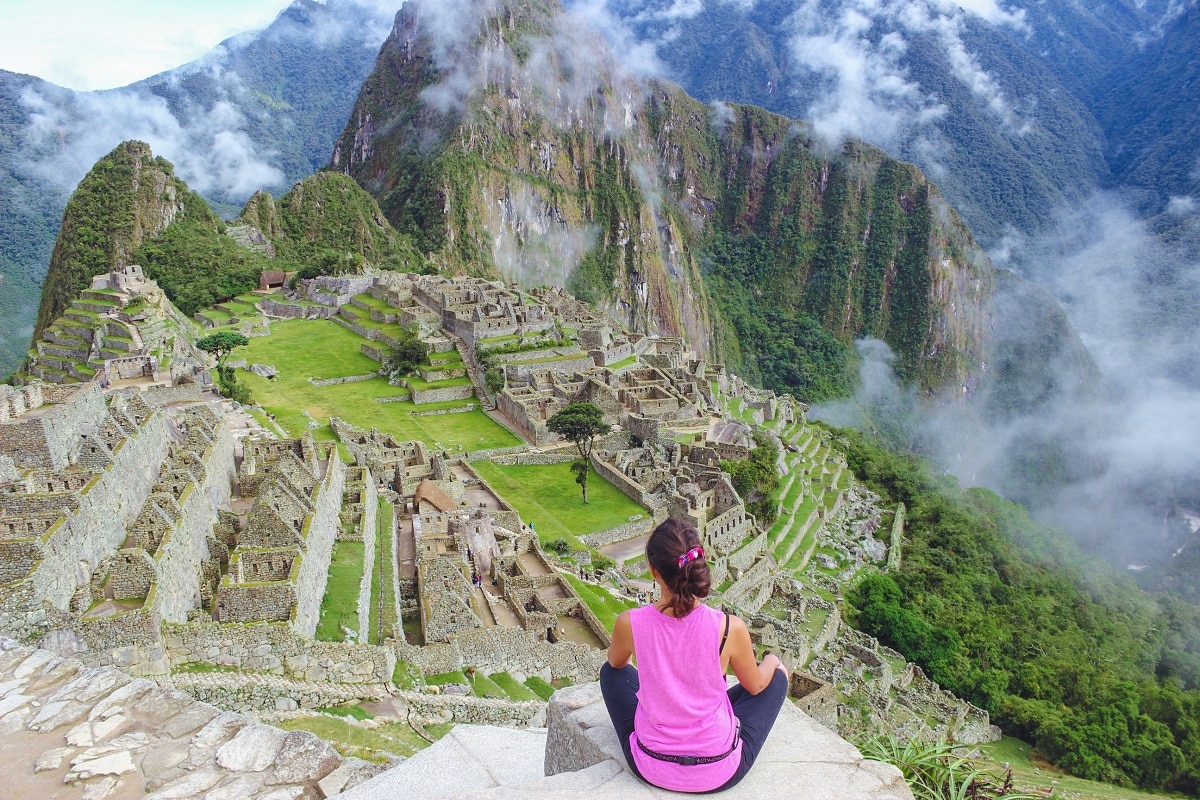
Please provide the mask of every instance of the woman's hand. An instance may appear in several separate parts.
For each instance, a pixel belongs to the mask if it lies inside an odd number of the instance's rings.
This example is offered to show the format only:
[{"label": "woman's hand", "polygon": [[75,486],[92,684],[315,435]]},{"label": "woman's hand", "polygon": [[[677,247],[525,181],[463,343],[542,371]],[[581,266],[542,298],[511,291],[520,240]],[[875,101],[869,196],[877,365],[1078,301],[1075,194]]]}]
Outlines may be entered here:
[{"label": "woman's hand", "polygon": [[727,644],[727,650],[729,654],[729,663],[742,686],[752,695],[756,695],[769,685],[777,669],[783,670],[786,676],[787,670],[775,654],[766,655],[761,664],[757,663],[752,643],[747,626],[739,617],[731,616],[729,638]]}]

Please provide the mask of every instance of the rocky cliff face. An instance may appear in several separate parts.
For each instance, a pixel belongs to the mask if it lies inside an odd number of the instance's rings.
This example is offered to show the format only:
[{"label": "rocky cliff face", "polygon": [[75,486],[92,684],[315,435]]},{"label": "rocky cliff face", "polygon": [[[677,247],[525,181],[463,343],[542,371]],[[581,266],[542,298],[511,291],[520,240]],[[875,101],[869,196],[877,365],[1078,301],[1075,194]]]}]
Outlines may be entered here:
[{"label": "rocky cliff face", "polygon": [[90,282],[92,277],[129,265],[137,246],[161,233],[184,211],[184,203],[189,193],[186,186],[176,177],[170,162],[152,155],[149,145],[131,140],[123,143],[95,164],[81,182],[68,203],[43,288],[34,337],[35,342],[42,332]]},{"label": "rocky cliff face", "polygon": [[[600,305],[639,332],[685,336],[714,358],[755,349],[724,293],[752,308],[771,297],[772,310],[794,320],[813,320],[844,345],[864,333],[884,337],[898,353],[908,377],[929,387],[967,380],[979,363],[992,267],[954,213],[920,172],[858,142],[837,153],[823,151],[803,124],[751,107],[704,105],[669,83],[641,81],[622,68],[597,34],[565,15],[557,0],[480,0],[451,9],[430,1],[410,2],[403,7],[332,156],[332,166],[351,175],[378,199],[384,214],[447,271],[495,274],[530,285],[556,284]],[[721,282],[710,280],[715,254],[726,255]]]}]

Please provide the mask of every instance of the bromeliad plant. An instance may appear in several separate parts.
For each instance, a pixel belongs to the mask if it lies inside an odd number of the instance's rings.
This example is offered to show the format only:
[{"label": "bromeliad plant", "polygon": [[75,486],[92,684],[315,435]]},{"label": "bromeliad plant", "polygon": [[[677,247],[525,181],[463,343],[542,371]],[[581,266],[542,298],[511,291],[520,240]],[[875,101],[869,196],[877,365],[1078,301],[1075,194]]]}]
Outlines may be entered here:
[{"label": "bromeliad plant", "polygon": [[1013,791],[1010,770],[1001,779],[961,753],[961,746],[913,741],[903,741],[889,736],[876,736],[859,743],[859,749],[865,757],[892,764],[900,769],[916,800],[1032,800],[1036,796]]}]

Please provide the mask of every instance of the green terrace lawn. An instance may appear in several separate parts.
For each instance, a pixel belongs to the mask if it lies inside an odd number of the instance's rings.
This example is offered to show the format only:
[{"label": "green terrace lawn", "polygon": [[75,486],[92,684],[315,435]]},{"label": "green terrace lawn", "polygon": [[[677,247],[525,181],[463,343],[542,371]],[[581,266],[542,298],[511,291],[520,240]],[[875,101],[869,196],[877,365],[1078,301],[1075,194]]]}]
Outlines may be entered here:
[{"label": "green terrace lawn", "polygon": [[319,621],[314,638],[320,641],[340,642],[344,640],[343,627],[357,631],[358,625],[357,605],[360,581],[364,570],[364,546],[362,542],[340,541],[335,544]]},{"label": "green terrace lawn", "polygon": [[245,358],[248,363],[261,363],[274,365],[283,377],[300,375],[305,380],[310,376],[321,378],[344,377],[376,372],[380,365],[360,351],[365,340],[346,328],[327,320],[289,320],[272,323],[270,336],[252,338],[247,346],[235,350],[231,358]]},{"label": "green terrace lawn", "polygon": [[577,537],[609,529],[626,523],[631,515],[649,513],[644,508],[626,496],[592,469],[588,479],[589,504],[584,505],[579,485],[568,463],[548,465],[498,465],[491,461],[475,461],[471,465],[500,495],[518,511],[525,522],[533,524],[542,542],[563,537],[578,549],[585,549]]},{"label": "green terrace lawn", "polygon": [[386,301],[376,298],[368,293],[363,293],[355,295],[353,299],[364,306],[368,309],[390,314],[397,314],[401,313],[400,309],[389,305]]},{"label": "green terrace lawn", "polygon": [[606,630],[611,631],[616,618],[621,612],[631,608],[636,607],[636,603],[615,597],[604,588],[581,580],[568,573],[561,576],[567,580],[587,606],[595,613],[598,620]]},{"label": "green terrace lawn", "polygon": [[[319,387],[310,382],[308,377],[333,378],[375,373],[380,364],[361,353],[362,337],[328,320],[292,320],[273,324],[271,336],[250,338],[250,344],[234,351],[233,358],[245,358],[248,363],[272,364],[279,374],[270,380],[243,370],[238,375],[251,389],[254,401],[260,404],[290,436],[300,436],[314,420],[321,427],[333,416],[364,429],[375,427],[402,440],[420,440],[438,449],[467,451],[519,445],[521,441],[477,408],[463,413],[419,416],[411,412],[464,407],[473,401],[455,401],[417,406],[407,400],[409,393],[405,388],[392,386],[383,378]],[[379,403],[376,398],[405,398],[397,402]]]}]

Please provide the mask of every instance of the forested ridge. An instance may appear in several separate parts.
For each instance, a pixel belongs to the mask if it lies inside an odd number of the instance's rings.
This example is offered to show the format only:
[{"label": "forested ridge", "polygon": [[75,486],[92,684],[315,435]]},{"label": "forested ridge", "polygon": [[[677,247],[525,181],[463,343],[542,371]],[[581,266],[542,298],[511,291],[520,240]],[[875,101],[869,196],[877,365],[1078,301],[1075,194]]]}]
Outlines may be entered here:
[{"label": "forested ridge", "polygon": [[982,488],[960,489],[955,481],[913,458],[890,453],[853,431],[841,430],[837,434],[854,472],[889,503],[904,503],[907,513],[901,569],[867,577],[848,593],[856,625],[920,664],[941,686],[982,706],[1005,732],[1031,742],[1048,761],[1082,777],[1123,785],[1196,794],[1200,791],[1200,609],[1176,598],[1143,594],[1130,577],[1079,551],[1064,533],[1039,525],[1021,508]]}]

